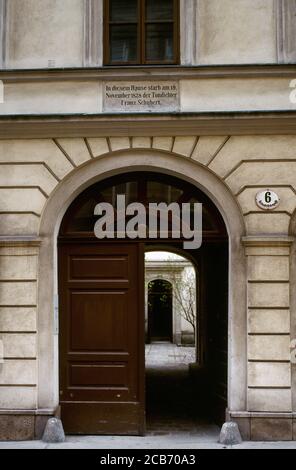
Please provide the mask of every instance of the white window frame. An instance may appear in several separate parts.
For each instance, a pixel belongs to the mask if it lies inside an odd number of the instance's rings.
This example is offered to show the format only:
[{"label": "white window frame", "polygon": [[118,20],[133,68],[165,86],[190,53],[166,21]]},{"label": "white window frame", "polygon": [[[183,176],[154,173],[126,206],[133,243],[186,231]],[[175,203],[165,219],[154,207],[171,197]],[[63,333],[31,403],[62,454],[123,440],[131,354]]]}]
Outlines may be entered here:
[{"label": "white window frame", "polygon": [[278,63],[296,63],[296,0],[276,0],[277,26],[277,35]]},{"label": "white window frame", "polygon": [[84,67],[101,67],[103,64],[103,0],[84,0],[84,52],[83,63]]},{"label": "white window frame", "polygon": [[0,69],[4,69],[5,68],[6,58],[6,49],[7,27],[7,0],[0,0]]}]

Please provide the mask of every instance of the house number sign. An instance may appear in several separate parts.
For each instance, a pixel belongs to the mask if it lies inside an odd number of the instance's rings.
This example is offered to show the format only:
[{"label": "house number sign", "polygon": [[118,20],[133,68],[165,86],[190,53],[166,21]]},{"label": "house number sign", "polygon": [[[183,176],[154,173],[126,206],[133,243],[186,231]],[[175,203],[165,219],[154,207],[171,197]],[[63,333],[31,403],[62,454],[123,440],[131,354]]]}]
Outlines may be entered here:
[{"label": "house number sign", "polygon": [[280,203],[280,199],[277,193],[269,189],[259,192],[256,196],[256,204],[257,204],[259,208],[266,210],[272,210],[278,207]]}]

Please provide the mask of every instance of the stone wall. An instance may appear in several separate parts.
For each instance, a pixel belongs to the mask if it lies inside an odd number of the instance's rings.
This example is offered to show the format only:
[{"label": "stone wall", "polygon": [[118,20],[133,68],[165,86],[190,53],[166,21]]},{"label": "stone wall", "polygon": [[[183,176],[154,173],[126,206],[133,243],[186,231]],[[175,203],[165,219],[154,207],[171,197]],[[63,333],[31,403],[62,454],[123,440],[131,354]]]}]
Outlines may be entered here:
[{"label": "stone wall", "polygon": [[[0,262],[0,333],[4,346],[4,364],[0,366],[0,400],[2,410],[35,410],[41,408],[37,398],[38,378],[36,368],[36,338],[38,313],[43,308],[37,297],[37,272],[39,243],[40,223],[47,202],[57,188],[82,166],[87,166],[91,161],[118,154],[118,159],[123,150],[134,154],[157,151],[167,155],[176,155],[181,159],[188,160],[213,172],[231,192],[238,204],[245,220],[246,236],[240,243],[244,243],[247,269],[248,298],[246,308],[248,324],[248,389],[246,409],[242,410],[247,416],[235,413],[231,417],[243,421],[250,436],[250,426],[259,426],[257,421],[251,421],[252,414],[260,413],[259,419],[271,419],[268,414],[273,413],[285,422],[286,435],[292,436],[292,404],[290,346],[290,273],[289,268],[291,240],[289,236],[289,227],[296,203],[296,173],[294,152],[296,136],[236,136],[140,137],[130,137],[17,140],[1,140],[0,145],[0,221],[1,225]],[[277,191],[281,198],[281,205],[272,212],[265,212],[258,208],[254,202],[256,193],[265,186]]]},{"label": "stone wall", "polygon": [[269,63],[277,62],[276,39],[276,19],[274,7],[274,0],[257,0],[253,2],[249,0],[197,0],[197,26],[198,36],[197,40],[198,54],[198,64],[205,64]]},{"label": "stone wall", "polygon": [[[288,24],[288,31],[277,34],[283,24],[283,17],[291,17],[288,5],[283,8],[279,6],[280,0],[199,0],[181,0],[180,15],[181,65],[278,63],[278,50],[284,50],[286,42],[290,46],[289,39],[295,29],[292,20]],[[103,10],[103,0],[21,0],[1,0],[0,4],[6,2],[4,31],[5,46],[4,63],[6,68],[51,68],[93,66],[100,66],[103,62],[102,52],[103,30],[102,14]],[[289,48],[287,54],[283,52],[280,56],[289,60],[291,53]]]},{"label": "stone wall", "polygon": [[[92,159],[123,150],[154,149],[179,155],[207,167],[219,177],[226,184],[237,199],[244,216],[248,235],[288,235],[290,220],[296,206],[295,190],[296,182],[295,178],[296,170],[295,152],[296,136],[190,136],[186,137],[136,137],[132,138],[126,137],[96,138],[9,140],[0,140],[0,170],[1,229],[2,235],[38,235],[40,217],[47,199],[64,178],[74,170]],[[255,196],[259,189],[266,187],[276,190],[281,198],[281,205],[272,212],[265,212],[258,208],[255,202]]]},{"label": "stone wall", "polygon": [[37,275],[38,247],[12,246],[7,243],[0,247],[0,337],[3,342],[4,362],[0,367],[0,397],[1,409],[34,409],[37,405],[37,362],[36,336],[37,328]]},{"label": "stone wall", "polygon": [[[249,78],[245,76],[230,76],[221,74],[215,78],[210,75],[205,77],[199,76],[199,71],[195,69],[192,78],[182,78],[178,80],[180,93],[179,112],[186,113],[220,112],[279,111],[295,110],[295,106],[290,99],[291,90],[290,83],[295,75],[292,71],[279,77],[280,72],[271,71],[268,75]],[[61,75],[52,76],[46,75],[25,77],[19,76],[3,76],[4,88],[4,103],[0,103],[0,115],[24,115],[87,114],[91,115],[104,114],[103,109],[104,94],[103,87],[104,81],[115,78],[115,71],[110,71],[106,76],[106,72],[72,78],[71,73],[61,78]],[[150,75],[160,81],[167,79],[175,81],[176,70],[173,72],[165,71],[165,77],[158,74],[156,69]],[[125,77],[127,84],[134,80],[132,71]],[[147,76],[144,69],[141,77],[147,84]],[[180,73],[185,73],[185,69],[179,69]]]},{"label": "stone wall", "polygon": [[83,63],[83,48],[84,0],[8,0],[7,4],[6,43],[7,47],[6,54],[6,68],[42,68],[81,67]]}]

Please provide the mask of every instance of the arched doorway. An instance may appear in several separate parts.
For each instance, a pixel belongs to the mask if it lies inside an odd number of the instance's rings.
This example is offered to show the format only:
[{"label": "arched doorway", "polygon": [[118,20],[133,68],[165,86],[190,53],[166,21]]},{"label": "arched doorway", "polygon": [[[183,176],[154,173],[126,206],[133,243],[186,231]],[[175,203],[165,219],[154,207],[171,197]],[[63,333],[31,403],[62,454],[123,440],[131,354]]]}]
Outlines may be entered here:
[{"label": "arched doorway", "polygon": [[[223,422],[227,405],[227,335],[228,313],[228,238],[226,228],[220,213],[210,199],[196,187],[180,179],[158,173],[136,172],[111,178],[87,188],[70,206],[62,222],[59,237],[60,348],[60,401],[65,429],[69,433],[98,434],[143,434],[145,427],[145,384],[144,283],[144,250],[160,243],[159,237],[143,240],[131,240],[121,237],[110,240],[98,240],[94,235],[95,216],[94,209],[98,203],[107,202],[115,206],[116,195],[125,194],[127,203],[139,202],[145,205],[151,202],[177,203],[198,202],[203,203],[203,244],[201,249],[190,252],[198,265],[202,280],[200,303],[201,319],[198,364],[202,370],[204,397],[207,396],[209,412],[216,421]],[[183,240],[171,236],[164,241],[174,250],[183,251]],[[121,219],[117,212],[116,216],[117,222]]]},{"label": "arched doorway", "polygon": [[149,341],[167,341],[172,342],[173,336],[173,285],[168,281],[159,279],[150,282],[148,286],[148,333]]}]

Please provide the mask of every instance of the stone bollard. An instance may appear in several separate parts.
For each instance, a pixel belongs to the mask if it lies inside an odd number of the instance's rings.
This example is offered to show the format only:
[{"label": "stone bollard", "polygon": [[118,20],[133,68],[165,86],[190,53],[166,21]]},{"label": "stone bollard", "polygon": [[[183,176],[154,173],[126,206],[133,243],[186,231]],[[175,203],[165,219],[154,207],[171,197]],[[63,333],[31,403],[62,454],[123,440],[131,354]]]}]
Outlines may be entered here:
[{"label": "stone bollard", "polygon": [[59,419],[55,418],[50,418],[47,423],[43,436],[42,440],[46,443],[61,443],[65,442],[65,435],[62,423],[63,422]]},{"label": "stone bollard", "polygon": [[219,443],[225,445],[229,446],[233,445],[237,445],[242,443],[242,439],[240,433],[237,423],[233,422],[228,422],[223,425],[220,435]]}]

